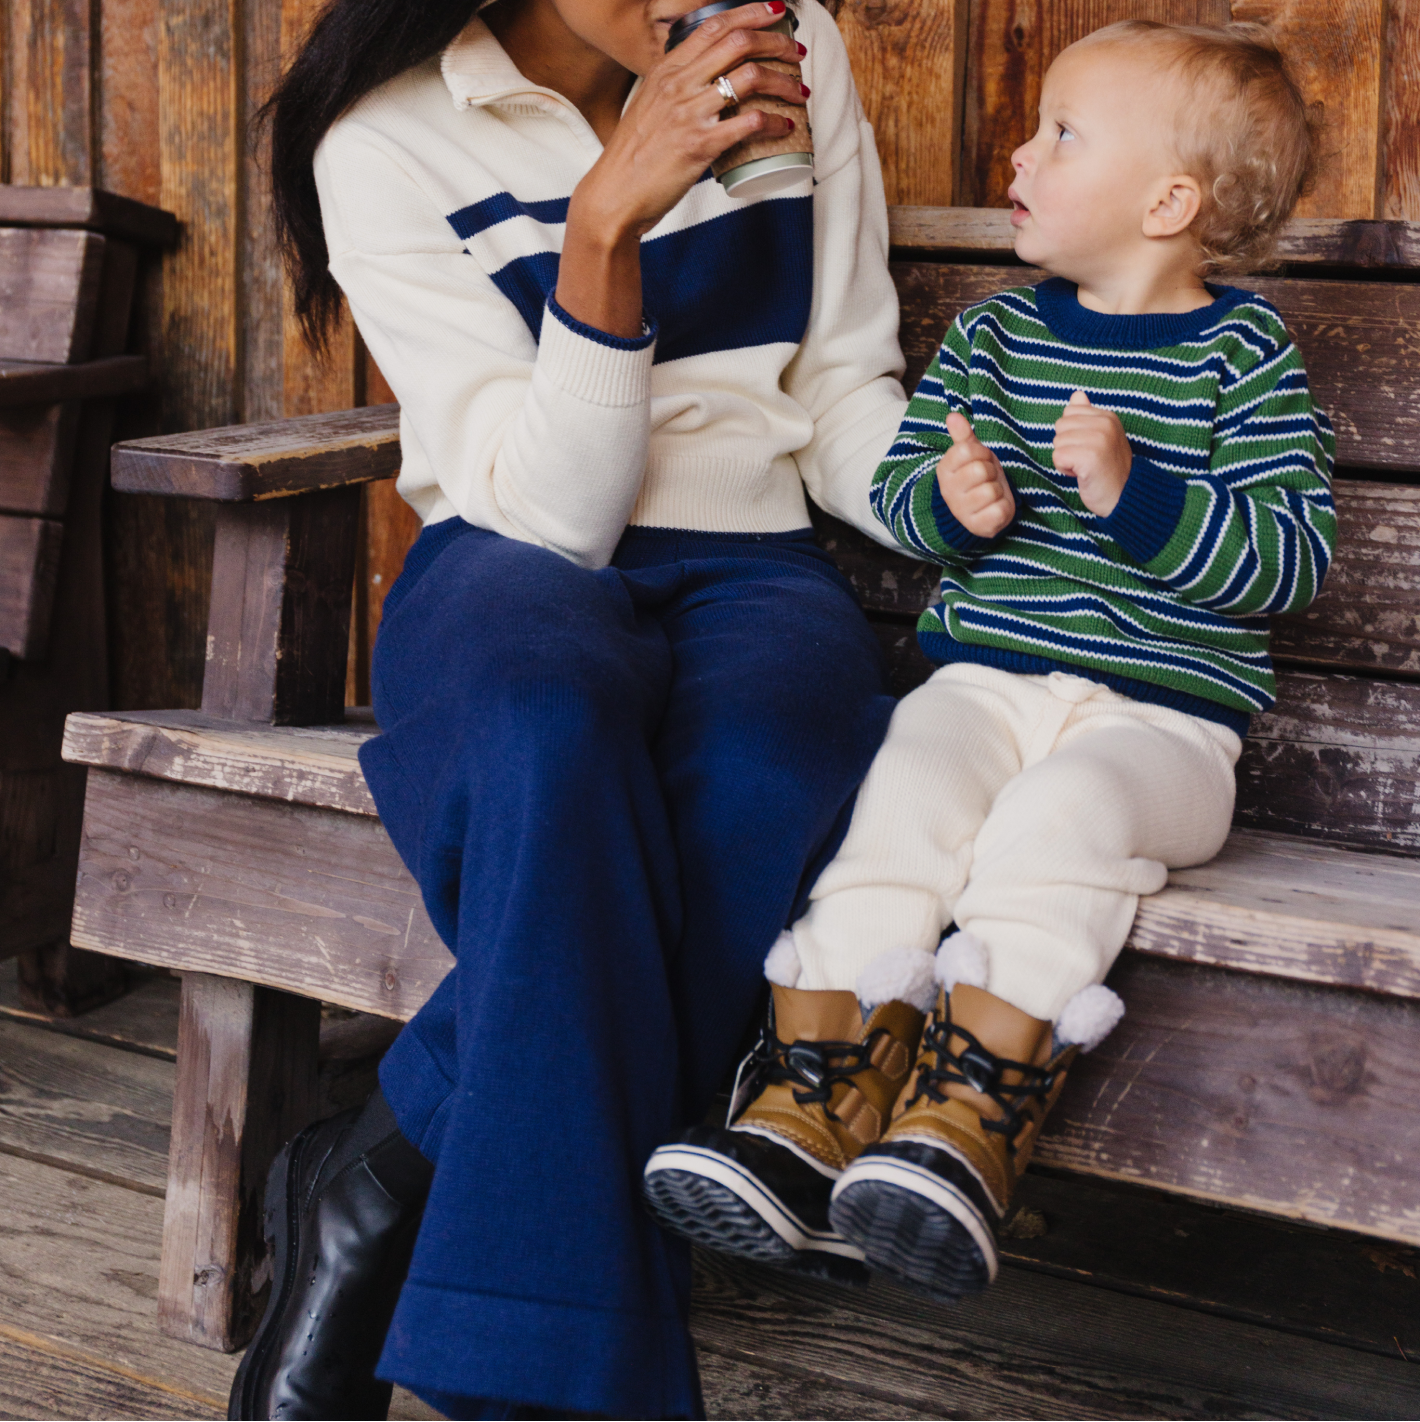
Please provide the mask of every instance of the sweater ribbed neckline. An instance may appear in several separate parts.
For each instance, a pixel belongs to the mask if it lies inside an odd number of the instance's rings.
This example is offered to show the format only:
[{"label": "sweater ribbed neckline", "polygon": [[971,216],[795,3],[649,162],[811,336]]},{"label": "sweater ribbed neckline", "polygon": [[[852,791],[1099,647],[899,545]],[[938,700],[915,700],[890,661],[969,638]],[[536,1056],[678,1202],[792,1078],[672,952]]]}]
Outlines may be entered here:
[{"label": "sweater ribbed neckline", "polygon": [[1184,313],[1155,313],[1120,315],[1097,312],[1084,307],[1078,300],[1076,283],[1054,276],[1034,287],[1037,309],[1044,323],[1056,337],[1073,345],[1134,350],[1146,350],[1173,346],[1200,336],[1253,294],[1239,288],[1207,283],[1207,289],[1215,298],[1211,304]]}]

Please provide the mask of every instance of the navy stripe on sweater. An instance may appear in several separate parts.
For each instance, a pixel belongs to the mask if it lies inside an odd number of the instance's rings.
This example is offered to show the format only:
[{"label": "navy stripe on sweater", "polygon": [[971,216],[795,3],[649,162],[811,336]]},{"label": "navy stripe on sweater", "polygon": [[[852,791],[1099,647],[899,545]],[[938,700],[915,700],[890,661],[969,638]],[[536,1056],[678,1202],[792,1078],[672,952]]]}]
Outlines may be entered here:
[{"label": "navy stripe on sweater", "polygon": [[[701,223],[642,242],[643,309],[660,330],[654,360],[658,363],[709,353],[778,343],[799,344],[807,327],[813,288],[813,198],[807,196],[759,201]],[[515,306],[537,340],[547,300],[557,284],[559,253],[545,250],[516,258],[491,275],[496,286]],[[530,215],[541,221],[565,220],[566,200],[561,200],[562,219],[543,215],[555,202],[523,204],[504,193],[450,215],[449,221],[464,239],[514,216]]]}]

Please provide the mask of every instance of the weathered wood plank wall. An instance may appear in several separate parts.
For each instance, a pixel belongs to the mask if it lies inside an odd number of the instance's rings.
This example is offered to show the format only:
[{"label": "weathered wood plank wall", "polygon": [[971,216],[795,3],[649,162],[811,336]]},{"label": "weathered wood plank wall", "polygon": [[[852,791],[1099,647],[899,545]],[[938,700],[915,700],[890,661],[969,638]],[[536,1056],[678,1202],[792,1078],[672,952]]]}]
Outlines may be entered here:
[{"label": "weathered wood plank wall", "polygon": [[[303,348],[283,291],[252,117],[320,7],[321,0],[0,0],[0,182],[96,185],[174,209],[184,225],[181,245],[145,274],[138,318],[141,341],[159,359],[159,394],[126,403],[119,436],[344,408],[393,398],[347,320],[320,363]],[[879,142],[889,203],[1001,206],[1010,180],[1009,153],[1031,133],[1044,70],[1064,46],[1101,24],[1132,16],[1196,23],[1257,20],[1274,28],[1327,119],[1328,169],[1305,210],[1313,216],[1420,218],[1420,0],[823,0],[837,14]],[[213,519],[205,505],[111,494],[107,510],[114,704],[121,707],[197,705],[200,696]],[[367,700],[369,652],[385,595],[418,524],[387,483],[366,492],[348,695]]]}]

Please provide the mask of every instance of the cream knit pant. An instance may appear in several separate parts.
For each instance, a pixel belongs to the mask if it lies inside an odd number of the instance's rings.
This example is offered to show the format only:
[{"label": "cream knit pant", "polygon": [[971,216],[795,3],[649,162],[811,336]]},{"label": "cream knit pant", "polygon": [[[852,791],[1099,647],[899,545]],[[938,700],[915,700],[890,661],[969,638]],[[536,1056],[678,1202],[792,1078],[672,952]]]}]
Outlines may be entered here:
[{"label": "cream knit pant", "polygon": [[853,990],[860,972],[883,952],[910,946],[931,953],[951,921],[984,943],[989,961],[988,990],[1036,1018],[1055,1021],[1073,993],[1104,978],[1129,934],[1139,897],[1162,889],[1169,869],[1205,862],[1219,851],[1230,827],[1241,738],[1229,728],[1174,710],[1133,700],[1089,680],[1065,674],[1022,675],[967,663],[946,666],[901,702],[862,788],[844,844],[813,890],[810,908],[792,929],[801,967],[798,987]]}]

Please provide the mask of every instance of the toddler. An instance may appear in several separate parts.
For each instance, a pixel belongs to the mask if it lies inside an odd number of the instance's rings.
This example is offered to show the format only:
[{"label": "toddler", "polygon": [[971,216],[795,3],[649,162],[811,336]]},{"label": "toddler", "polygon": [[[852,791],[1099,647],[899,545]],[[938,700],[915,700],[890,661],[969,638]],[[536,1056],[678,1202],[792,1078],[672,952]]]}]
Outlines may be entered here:
[{"label": "toddler", "polygon": [[1251,715],[1273,704],[1268,617],[1306,606],[1321,586],[1336,535],[1329,481],[1335,440],[1277,311],[1259,296],[1208,280],[1264,265],[1311,171],[1314,147],[1305,107],[1279,53],[1256,27],[1184,28],[1133,20],[1104,28],[1063,52],[1045,77],[1038,133],[1013,155],[1015,251],[1051,277],[978,303],[958,316],[917,390],[872,490],[876,514],[906,548],[942,566],[941,599],[918,622],[920,646],[941,668],[898,706],[837,857],[819,878],[808,911],[770,952],[771,1022],[737,1089],[728,1128],[697,1127],[647,1165],[647,1197],[665,1222],[711,1246],[833,1274],[865,1261],[947,1299],[982,1288],[996,1275],[998,1225],[1075,1051],[1096,1045],[1124,1011],[1103,980],[1128,936],[1139,897],[1162,889],[1169,870],[1211,859],[1230,830],[1236,764]]}]

